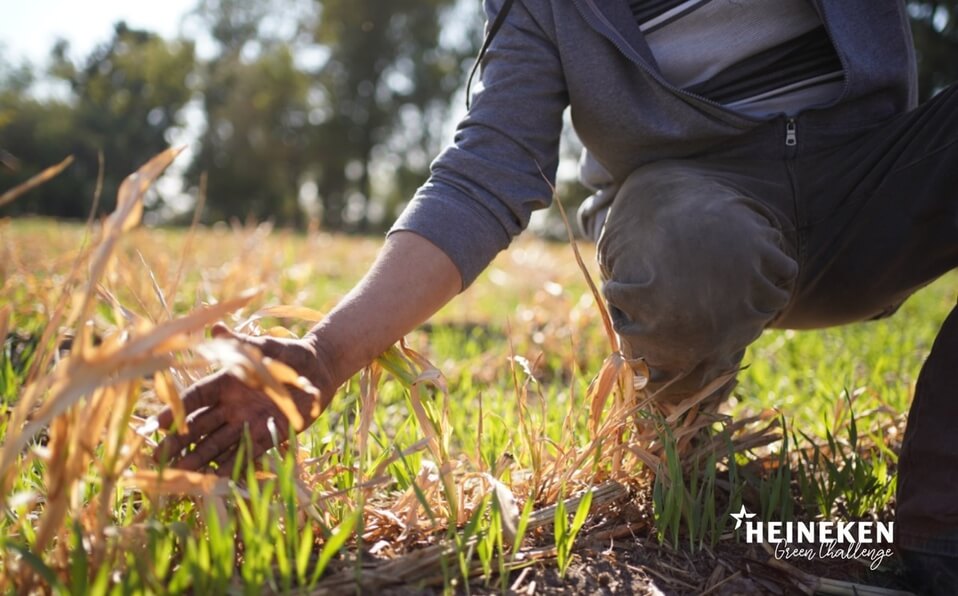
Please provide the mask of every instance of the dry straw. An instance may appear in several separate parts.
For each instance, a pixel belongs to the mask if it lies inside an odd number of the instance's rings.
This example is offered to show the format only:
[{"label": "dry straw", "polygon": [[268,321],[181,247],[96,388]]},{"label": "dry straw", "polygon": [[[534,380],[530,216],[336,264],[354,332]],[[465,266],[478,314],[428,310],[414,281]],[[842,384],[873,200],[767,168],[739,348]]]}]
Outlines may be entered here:
[{"label": "dry straw", "polygon": [[[165,287],[141,254],[133,261],[118,250],[126,236],[140,224],[145,192],[179,153],[170,149],[153,158],[120,186],[116,210],[97,228],[91,246],[79,250],[58,298],[51,304],[36,356],[8,420],[0,458],[0,506],[24,512],[18,523],[36,533],[33,550],[15,557],[6,551],[0,589],[32,590],[50,581],[26,560],[31,557],[62,579],[70,572],[68,543],[76,521],[93,570],[105,564],[122,573],[123,551],[114,537],[134,540],[145,535],[145,514],[118,528],[112,500],[118,486],[151,499],[182,497],[209,501],[226,516],[226,501],[247,492],[214,475],[155,468],[149,459],[151,433],[138,415],[146,397],[171,407],[179,430],[187,424],[179,391],[215,365],[231,367],[246,382],[266,393],[299,431],[305,423],[290,398],[288,386],[313,391],[293,370],[236,341],[204,340],[203,331],[213,323],[235,313],[247,313],[240,330],[258,331],[257,322],[266,317],[316,322],[323,314],[303,307],[273,306],[249,313],[259,290],[246,288],[242,271],[231,270],[207,293],[218,298],[177,317],[172,311],[187,255],[185,250]],[[514,385],[521,429],[533,465],[531,470],[512,469],[508,486],[497,479],[509,461],[493,470],[477,470],[450,450],[449,390],[439,370],[403,342],[391,349],[361,374],[360,415],[355,431],[360,458],[364,462],[380,384],[387,373],[406,385],[421,440],[385,460],[350,491],[338,490],[332,482],[337,470],[326,465],[329,455],[314,461],[293,445],[302,525],[333,526],[337,521],[332,505],[363,511],[362,538],[365,544],[387,543],[398,558],[372,569],[332,571],[317,587],[334,592],[358,582],[365,587],[435,579],[451,543],[437,540],[448,521],[462,526],[490,497],[503,504],[502,533],[515,535],[521,501],[549,504],[574,490],[592,490],[594,516],[629,497],[629,487],[648,487],[653,473],[666,473],[665,454],[656,421],[665,420],[684,455],[727,454],[727,436],[707,439],[705,431],[721,420],[708,398],[726,379],[721,379],[678,405],[659,404],[643,387],[649,371],[623,355],[602,300],[570,235],[573,251],[591,289],[608,338],[610,353],[587,390],[589,439],[583,443],[572,436],[572,409],[559,441],[550,440],[531,414],[537,386],[521,379],[513,356]],[[417,451],[428,454],[412,488],[397,495],[380,490],[391,482],[385,468]],[[776,439],[774,423],[753,431],[754,418],[726,425],[737,449],[753,448]],[[44,464],[41,490],[28,494],[12,494],[15,476],[36,458]],[[501,569],[509,570],[554,555],[554,548],[540,545],[511,553]],[[0,197],[0,205],[14,199],[69,166],[69,159]],[[16,315],[15,304],[0,307],[0,341],[6,336]],[[530,528],[540,527],[553,518],[550,508],[532,513]],[[128,309],[116,296],[131,293],[138,305]],[[286,328],[267,329],[271,335],[292,336]],[[266,469],[254,481],[269,481],[274,471]],[[70,352],[61,354],[59,348],[69,340]],[[475,562],[469,562],[469,574],[479,572]],[[112,313],[112,324],[101,314]]]}]

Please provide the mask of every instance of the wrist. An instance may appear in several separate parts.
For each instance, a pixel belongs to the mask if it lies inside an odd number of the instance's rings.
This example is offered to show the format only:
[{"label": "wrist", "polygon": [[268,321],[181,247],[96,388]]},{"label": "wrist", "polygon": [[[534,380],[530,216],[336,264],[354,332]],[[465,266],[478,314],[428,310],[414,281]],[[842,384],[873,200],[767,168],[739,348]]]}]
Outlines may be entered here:
[{"label": "wrist", "polygon": [[319,391],[321,405],[325,409],[342,382],[338,380],[332,371],[331,362],[333,361],[329,352],[312,334],[308,334],[295,341],[294,345],[299,344],[297,349],[287,350],[288,357],[283,359]]},{"label": "wrist", "polygon": [[339,370],[341,358],[338,351],[320,334],[311,331],[301,338],[312,356],[313,362],[308,379],[321,393],[325,404],[344,382],[348,379],[350,375]]}]

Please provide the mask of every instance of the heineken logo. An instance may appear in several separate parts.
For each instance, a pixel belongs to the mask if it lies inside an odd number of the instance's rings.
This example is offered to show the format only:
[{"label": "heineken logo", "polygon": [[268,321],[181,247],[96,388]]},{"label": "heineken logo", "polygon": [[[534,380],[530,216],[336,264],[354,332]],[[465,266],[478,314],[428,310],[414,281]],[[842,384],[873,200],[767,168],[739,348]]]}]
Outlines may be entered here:
[{"label": "heineken logo", "polygon": [[735,521],[734,530],[744,533],[746,543],[753,544],[765,543],[773,546],[776,559],[784,560],[795,559],[863,559],[870,562],[871,569],[878,569],[885,557],[893,556],[894,522],[859,521],[845,522],[822,521],[806,522],[757,521],[757,514],[748,512],[743,504],[739,512],[730,514]]}]

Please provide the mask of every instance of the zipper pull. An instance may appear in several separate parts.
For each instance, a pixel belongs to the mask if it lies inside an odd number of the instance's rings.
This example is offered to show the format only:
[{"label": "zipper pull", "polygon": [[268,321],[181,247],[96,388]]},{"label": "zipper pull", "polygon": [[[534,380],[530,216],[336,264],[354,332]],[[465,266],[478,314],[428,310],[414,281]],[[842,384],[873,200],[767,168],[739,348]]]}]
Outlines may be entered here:
[{"label": "zipper pull", "polygon": [[797,144],[796,123],[794,118],[789,118],[786,122],[786,133],[785,146],[796,146]]}]

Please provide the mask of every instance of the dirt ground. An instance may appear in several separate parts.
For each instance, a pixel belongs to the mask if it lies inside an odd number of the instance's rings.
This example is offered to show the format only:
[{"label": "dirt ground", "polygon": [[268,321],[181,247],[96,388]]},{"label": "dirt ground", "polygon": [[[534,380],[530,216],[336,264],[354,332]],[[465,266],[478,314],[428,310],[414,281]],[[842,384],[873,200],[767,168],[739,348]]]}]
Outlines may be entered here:
[{"label": "dirt ground", "polygon": [[[897,561],[890,561],[875,573],[858,562],[835,564],[821,562],[786,571],[769,562],[770,556],[757,546],[734,544],[722,545],[713,552],[699,552],[694,555],[660,546],[654,539],[637,537],[630,540],[616,540],[604,546],[591,545],[579,550],[565,576],[561,578],[553,561],[544,561],[512,573],[508,581],[510,594],[528,594],[563,595],[567,594],[630,595],[798,595],[815,593],[815,584],[800,574],[804,572],[812,578],[825,578],[862,586],[870,586],[907,592],[908,588],[902,577]],[[423,588],[401,587],[382,591],[390,596],[433,595],[442,593],[441,586]],[[501,593],[497,579],[493,579],[494,584],[486,586],[481,580],[474,581],[467,589],[459,587],[456,593],[489,595]],[[854,587],[848,585],[848,594],[856,593]]]},{"label": "dirt ground", "polygon": [[721,544],[712,552],[703,551],[693,554],[660,546],[655,539],[637,537],[630,540],[616,540],[602,547],[595,545],[581,550],[564,578],[560,578],[556,566],[541,564],[513,574],[510,585],[517,594],[632,594],[644,595],[701,594],[731,595],[776,594],[809,594],[814,587],[801,573],[857,584],[907,591],[897,561],[890,561],[876,573],[855,561],[838,564],[821,562],[794,567],[799,571],[786,571],[769,563],[772,557],[758,546],[733,543]]},{"label": "dirt ground", "polygon": [[[578,538],[573,560],[564,577],[560,577],[554,559],[544,559],[511,574],[508,580],[509,594],[685,595],[690,594],[736,595],[771,595],[811,594],[829,587],[845,588],[845,592],[825,592],[855,594],[863,585],[907,592],[908,586],[897,558],[886,559],[876,571],[871,571],[866,563],[855,560],[817,559],[783,563],[760,545],[740,543],[731,535],[726,536],[713,548],[704,547],[692,553],[687,547],[676,550],[660,543],[649,528],[648,511],[632,502],[619,505],[600,522]],[[501,594],[499,579],[493,578],[489,586],[477,578],[469,586],[456,588],[459,594]],[[443,590],[441,584],[434,587],[419,588],[403,587],[385,591],[390,595],[439,594]],[[534,538],[536,542],[550,543],[551,538],[546,532]]]}]

